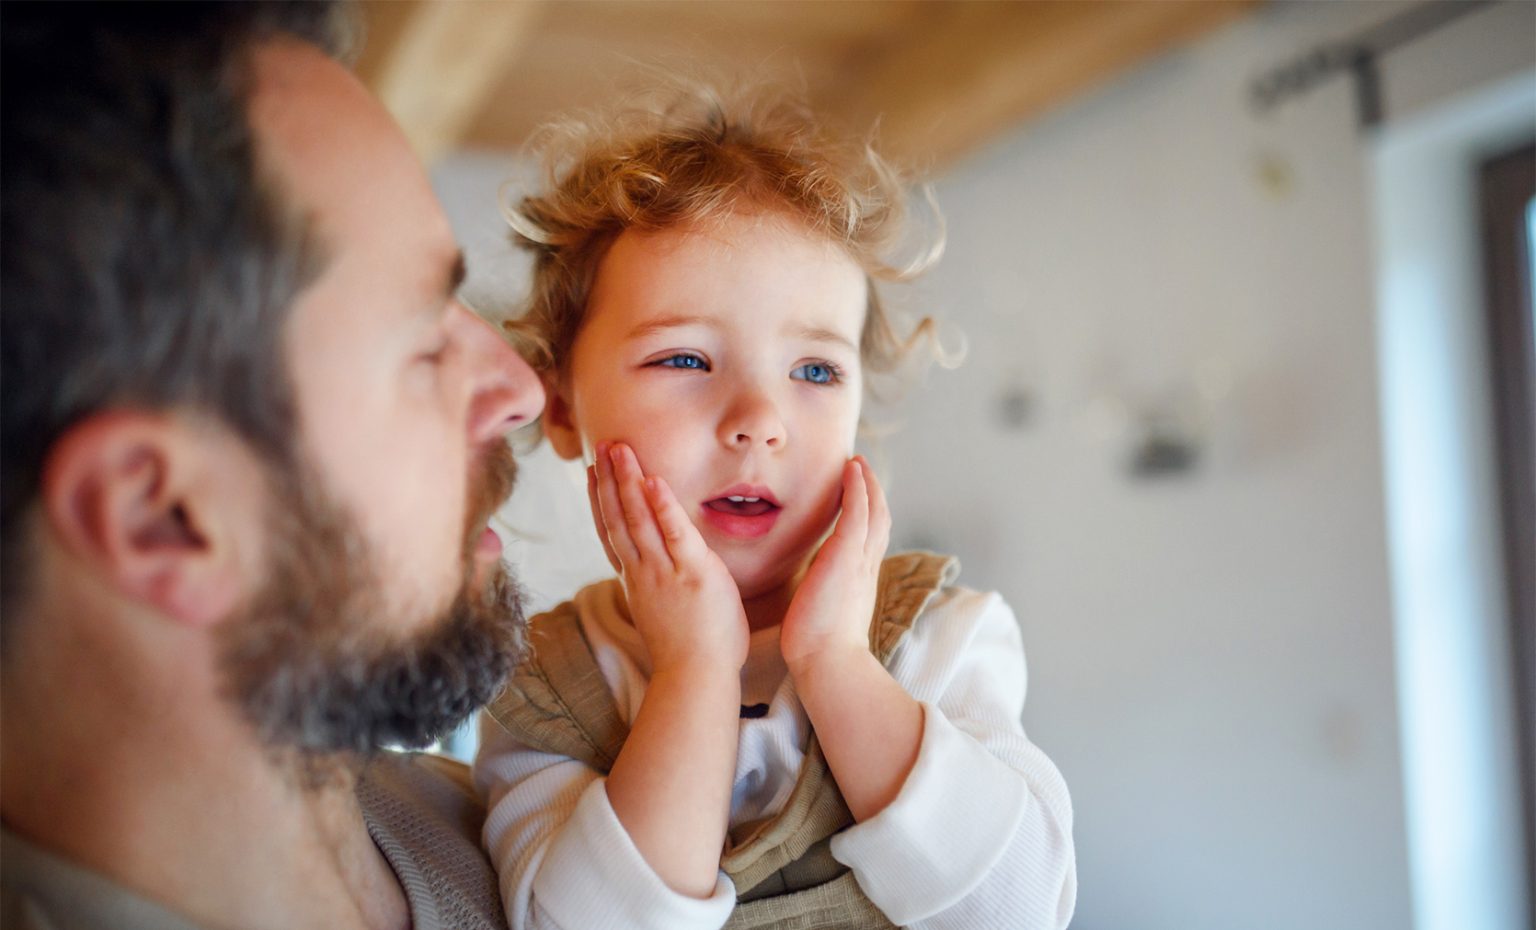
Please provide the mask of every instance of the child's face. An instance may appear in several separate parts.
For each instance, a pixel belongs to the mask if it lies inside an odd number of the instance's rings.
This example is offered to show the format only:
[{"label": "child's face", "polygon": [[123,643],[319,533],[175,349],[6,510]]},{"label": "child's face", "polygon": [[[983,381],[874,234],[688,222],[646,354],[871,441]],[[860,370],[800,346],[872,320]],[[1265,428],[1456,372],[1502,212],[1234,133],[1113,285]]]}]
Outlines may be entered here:
[{"label": "child's face", "polygon": [[648,233],[624,232],[600,263],[587,313],[559,382],[560,401],[553,403],[545,430],[561,455],[590,459],[598,441],[623,441],[633,447],[643,470],[666,480],[708,544],[729,567],[745,599],[768,594],[793,577],[838,513],[841,468],[852,453],[863,391],[859,347],[867,299],[864,273],[845,252],[788,220],[772,215],[734,214],[718,222]]}]

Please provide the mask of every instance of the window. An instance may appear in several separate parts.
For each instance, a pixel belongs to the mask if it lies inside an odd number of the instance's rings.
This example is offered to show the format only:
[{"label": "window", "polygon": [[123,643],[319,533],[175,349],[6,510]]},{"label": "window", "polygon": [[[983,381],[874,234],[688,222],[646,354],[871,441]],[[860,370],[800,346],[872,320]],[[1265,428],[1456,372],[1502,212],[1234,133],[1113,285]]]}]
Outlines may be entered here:
[{"label": "window", "polygon": [[[1514,665],[1514,691],[1521,772],[1525,844],[1529,861],[1536,861],[1536,312],[1531,298],[1536,269],[1536,144],[1529,144],[1484,162],[1479,173],[1480,200],[1488,311],[1490,359],[1493,379],[1495,441],[1498,463],[1505,563]],[[1531,904],[1531,924],[1536,927],[1536,903]]]}]

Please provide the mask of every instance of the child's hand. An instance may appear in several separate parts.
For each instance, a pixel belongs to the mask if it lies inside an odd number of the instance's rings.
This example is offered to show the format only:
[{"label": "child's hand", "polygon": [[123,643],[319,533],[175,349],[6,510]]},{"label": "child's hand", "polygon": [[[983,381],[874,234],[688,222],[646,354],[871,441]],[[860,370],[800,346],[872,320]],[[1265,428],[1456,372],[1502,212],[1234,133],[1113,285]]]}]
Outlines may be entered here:
[{"label": "child's hand", "polygon": [[747,659],[748,626],[739,591],[725,564],[707,545],[661,477],[644,475],[632,449],[623,444],[599,443],[595,465],[588,469],[588,490],[598,534],[625,587],[631,616],[652,658],[653,674],[698,663],[738,671]]},{"label": "child's hand", "polygon": [[781,651],[792,674],[797,675],[815,660],[868,652],[868,632],[875,604],[879,572],[889,541],[891,518],[882,490],[867,460],[857,455],[844,466],[841,512],[833,533],[820,548],[801,583],[785,616],[781,633]]}]

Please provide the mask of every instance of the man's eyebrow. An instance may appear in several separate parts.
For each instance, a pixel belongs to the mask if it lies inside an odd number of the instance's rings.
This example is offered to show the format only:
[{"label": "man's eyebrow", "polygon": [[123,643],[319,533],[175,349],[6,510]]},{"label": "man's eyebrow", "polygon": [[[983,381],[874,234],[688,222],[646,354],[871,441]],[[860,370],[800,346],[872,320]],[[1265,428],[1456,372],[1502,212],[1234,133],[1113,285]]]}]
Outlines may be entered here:
[{"label": "man's eyebrow", "polygon": [[453,301],[466,278],[467,268],[463,251],[456,249],[446,267],[445,272],[437,284],[429,291],[420,308],[424,318],[435,326],[452,313]]},{"label": "man's eyebrow", "polygon": [[673,315],[644,321],[629,331],[626,338],[633,339],[652,335],[667,329],[698,325],[717,329],[721,327],[718,321],[707,317],[695,315]]},{"label": "man's eyebrow", "polygon": [[453,297],[465,281],[467,274],[467,267],[465,258],[462,250],[456,250],[445,283],[443,295],[447,297]]}]

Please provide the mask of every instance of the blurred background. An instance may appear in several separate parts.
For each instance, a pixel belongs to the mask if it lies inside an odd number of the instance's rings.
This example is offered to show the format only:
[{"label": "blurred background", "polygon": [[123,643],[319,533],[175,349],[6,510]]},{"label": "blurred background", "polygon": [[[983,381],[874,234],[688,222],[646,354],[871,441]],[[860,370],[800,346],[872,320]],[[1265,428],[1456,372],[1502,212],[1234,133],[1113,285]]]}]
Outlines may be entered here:
[{"label": "blurred background", "polygon": [[[1080,884],[1077,929],[1286,928],[1508,930],[1531,927],[1536,663],[1531,274],[1536,121],[1536,5],[1531,2],[487,2],[364,3],[369,36],[358,69],[393,109],[426,159],[470,258],[465,297],[490,316],[517,311],[528,261],[510,248],[498,203],[540,183],[526,143],[542,120],[641,92],[670,70],[799,87],[837,124],[862,134],[878,121],[882,148],[932,178],[948,228],[949,254],[926,279],[885,295],[912,313],[935,313],[969,357],[869,413],[882,435],[868,447],[887,479],[896,519],[896,544],[959,554],[967,585],[1000,590],[1018,613],[1030,661],[1026,731],[1057,761],[1074,793]],[[536,608],[610,573],[591,532],[581,472],[534,450],[501,524]],[[467,731],[445,748],[472,753]]]}]

